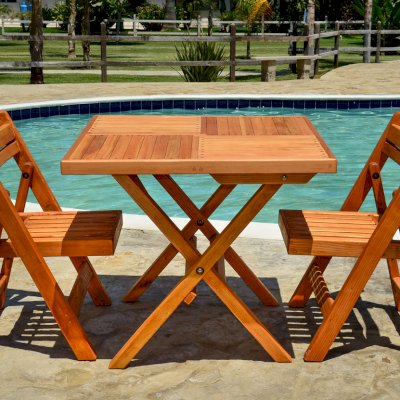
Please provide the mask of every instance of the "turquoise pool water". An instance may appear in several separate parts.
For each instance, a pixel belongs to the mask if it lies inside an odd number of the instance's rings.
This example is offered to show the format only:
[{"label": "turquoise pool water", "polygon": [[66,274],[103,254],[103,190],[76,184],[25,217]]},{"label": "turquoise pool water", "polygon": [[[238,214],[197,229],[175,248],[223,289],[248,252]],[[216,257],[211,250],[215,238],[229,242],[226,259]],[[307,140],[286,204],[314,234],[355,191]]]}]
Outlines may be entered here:
[{"label": "turquoise pool water", "polygon": [[[247,108],[249,109],[231,110],[204,109],[191,111],[175,109],[166,111],[168,114],[183,115],[203,114],[212,115],[220,114],[229,115],[308,115],[338,159],[338,174],[321,174],[305,185],[285,185],[257,217],[255,221],[276,223],[279,208],[315,208],[338,209],[344,200],[351,186],[383,130],[394,112],[393,108],[386,108],[362,110],[308,110]],[[142,214],[142,212],[110,176],[61,176],[59,162],[91,116],[87,115],[68,115],[17,121],[17,125],[62,206],[83,209],[110,208],[121,208],[125,213]],[[242,185],[236,189],[217,211],[213,214],[212,218],[227,220],[234,216],[237,210],[256,189],[256,185]],[[199,176],[195,184],[186,176],[175,176],[176,180],[180,183],[200,207],[207,198],[203,190],[206,185],[209,189],[206,194],[218,186],[209,176]],[[171,216],[185,217],[180,210],[152,177],[143,177],[150,192]],[[16,176],[7,166],[1,170],[1,182],[14,194],[16,189]],[[398,182],[394,177],[394,164],[389,164],[382,178],[390,190],[398,186]],[[149,111],[145,114],[162,114],[162,112],[153,112]],[[136,114],[132,111],[125,114]]]}]

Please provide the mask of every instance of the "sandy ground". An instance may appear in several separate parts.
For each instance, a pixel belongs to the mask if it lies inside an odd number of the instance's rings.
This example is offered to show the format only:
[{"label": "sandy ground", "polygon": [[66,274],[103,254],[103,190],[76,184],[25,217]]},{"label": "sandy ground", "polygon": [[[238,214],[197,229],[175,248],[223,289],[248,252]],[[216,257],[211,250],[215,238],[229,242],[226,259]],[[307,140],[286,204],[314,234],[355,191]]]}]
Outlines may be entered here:
[{"label": "sandy ground", "polygon": [[[16,262],[8,290],[6,308],[1,312],[0,335],[0,396],[2,400],[26,398],[35,399],[159,399],[167,400],[196,399],[393,399],[398,397],[400,353],[400,318],[394,307],[386,265],[379,266],[325,361],[321,363],[304,363],[302,357],[321,317],[313,299],[303,310],[288,309],[287,303],[309,261],[308,257],[288,256],[281,240],[239,238],[233,246],[280,301],[279,307],[264,307],[227,265],[228,282],[295,359],[291,364],[275,364],[240,324],[206,286],[200,286],[196,300],[189,307],[183,304],[125,370],[108,370],[109,360],[175,284],[184,271],[184,261],[178,256],[137,303],[128,304],[120,300],[132,284],[158,255],[167,243],[159,233],[145,230],[124,230],[114,257],[94,258],[94,264],[113,300],[112,307],[95,307],[87,298],[81,313],[81,321],[99,355],[96,362],[78,362],[65,342],[21,262]],[[0,85],[0,104],[7,104],[100,96],[210,93],[215,94],[321,94],[346,95],[371,94],[400,95],[400,62],[351,66],[335,70],[320,80],[243,84],[113,84],[16,86]],[[334,262],[326,274],[332,292],[338,290],[355,260],[341,259]],[[73,267],[66,260],[50,258],[49,262],[63,290],[67,293],[74,279]],[[204,247],[204,241],[200,238],[200,248]]]},{"label": "sandy ground", "polygon": [[257,82],[245,83],[241,82],[227,83],[187,83],[183,82],[177,83],[96,83],[83,85],[79,84],[25,85],[0,85],[0,105],[55,100],[82,98],[124,96],[174,95],[190,95],[194,96],[205,94],[217,95],[234,94],[246,94],[267,95],[272,94],[291,95],[386,95],[400,95],[400,60],[378,64],[361,64],[349,65],[330,72],[320,79],[267,82]]}]

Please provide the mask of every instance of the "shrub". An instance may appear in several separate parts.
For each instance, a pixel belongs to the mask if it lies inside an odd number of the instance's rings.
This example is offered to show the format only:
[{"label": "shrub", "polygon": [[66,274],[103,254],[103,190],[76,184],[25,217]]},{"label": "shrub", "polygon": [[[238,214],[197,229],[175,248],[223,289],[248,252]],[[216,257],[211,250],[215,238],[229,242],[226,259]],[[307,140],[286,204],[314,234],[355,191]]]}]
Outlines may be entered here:
[{"label": "shrub", "polygon": [[[136,11],[138,19],[142,19],[149,20],[154,19],[159,20],[165,18],[165,9],[156,4],[145,4],[145,5],[137,7]],[[146,30],[155,31],[159,31],[163,28],[161,23],[142,23]]]},{"label": "shrub", "polygon": [[[176,47],[177,56],[177,60],[182,61],[225,61],[224,52],[224,47],[212,42],[183,42],[180,49]],[[209,82],[216,81],[219,76],[224,70],[224,66],[183,66],[180,67],[183,74],[183,78],[188,82]]]},{"label": "shrub", "polygon": [[54,20],[54,14],[53,9],[47,7],[43,7],[42,10],[42,16],[44,21],[50,21]]},{"label": "shrub", "polygon": [[11,14],[12,13],[11,9],[7,5],[1,4],[0,5],[0,16],[6,16]]}]

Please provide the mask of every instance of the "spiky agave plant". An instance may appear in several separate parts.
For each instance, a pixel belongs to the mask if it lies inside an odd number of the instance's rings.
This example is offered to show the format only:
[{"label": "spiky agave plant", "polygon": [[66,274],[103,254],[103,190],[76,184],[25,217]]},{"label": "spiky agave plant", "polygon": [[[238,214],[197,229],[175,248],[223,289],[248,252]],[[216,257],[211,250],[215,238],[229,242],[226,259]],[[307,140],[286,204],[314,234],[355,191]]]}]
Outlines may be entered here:
[{"label": "spiky agave plant", "polygon": [[[177,60],[182,61],[223,61],[227,58],[224,57],[224,47],[214,42],[183,42],[180,48],[176,47]],[[219,76],[224,70],[224,66],[181,66],[182,75],[185,81],[190,82],[209,82],[216,81]]]}]

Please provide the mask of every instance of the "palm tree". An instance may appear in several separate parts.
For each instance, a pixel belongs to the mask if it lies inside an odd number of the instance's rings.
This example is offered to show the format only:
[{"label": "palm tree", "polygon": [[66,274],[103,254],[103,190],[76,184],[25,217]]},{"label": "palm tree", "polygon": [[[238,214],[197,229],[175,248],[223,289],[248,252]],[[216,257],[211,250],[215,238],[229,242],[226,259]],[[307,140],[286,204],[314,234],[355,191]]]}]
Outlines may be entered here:
[{"label": "palm tree", "polygon": [[[365,25],[364,29],[371,30],[372,26],[372,14],[373,0],[366,0],[365,5],[365,13],[364,17]],[[371,45],[371,36],[371,34],[364,35],[364,47],[369,48]],[[369,63],[370,61],[370,56],[371,54],[369,50],[368,50],[364,52],[363,57],[363,62],[365,63]]]},{"label": "palm tree", "polygon": [[[42,4],[41,0],[32,0],[32,11],[30,29],[30,34],[31,38],[29,42],[30,53],[32,62],[39,62],[43,61],[43,23],[42,8]],[[31,73],[30,82],[33,84],[44,84],[43,71],[43,67],[31,67]]]},{"label": "palm tree", "polygon": [[[165,16],[165,20],[176,20],[176,4],[175,0],[166,0],[165,11],[166,11]],[[163,25],[163,29],[168,28],[172,28],[172,29],[176,28],[176,24],[174,23],[166,23],[164,24]]]},{"label": "palm tree", "polygon": [[[91,5],[90,0],[83,0],[83,13],[81,25],[82,27],[82,35],[90,35],[90,17]],[[83,61],[90,61],[90,41],[88,40],[83,40],[82,43],[83,57]]]},{"label": "palm tree", "polygon": [[[68,28],[68,35],[71,37],[75,36],[76,25],[77,9],[76,4],[76,0],[69,0],[69,11],[70,9]],[[73,59],[77,58],[76,57],[76,52],[75,41],[73,40],[68,40],[68,58]]]},{"label": "palm tree", "polygon": [[[270,16],[272,13],[272,8],[270,2],[266,0],[239,0],[236,7],[236,10],[240,16],[246,20],[246,24],[247,34],[250,36],[254,26],[254,22],[261,19],[262,15],[266,15]],[[248,59],[251,58],[250,43],[251,42],[247,41],[247,45],[246,56]]]}]

